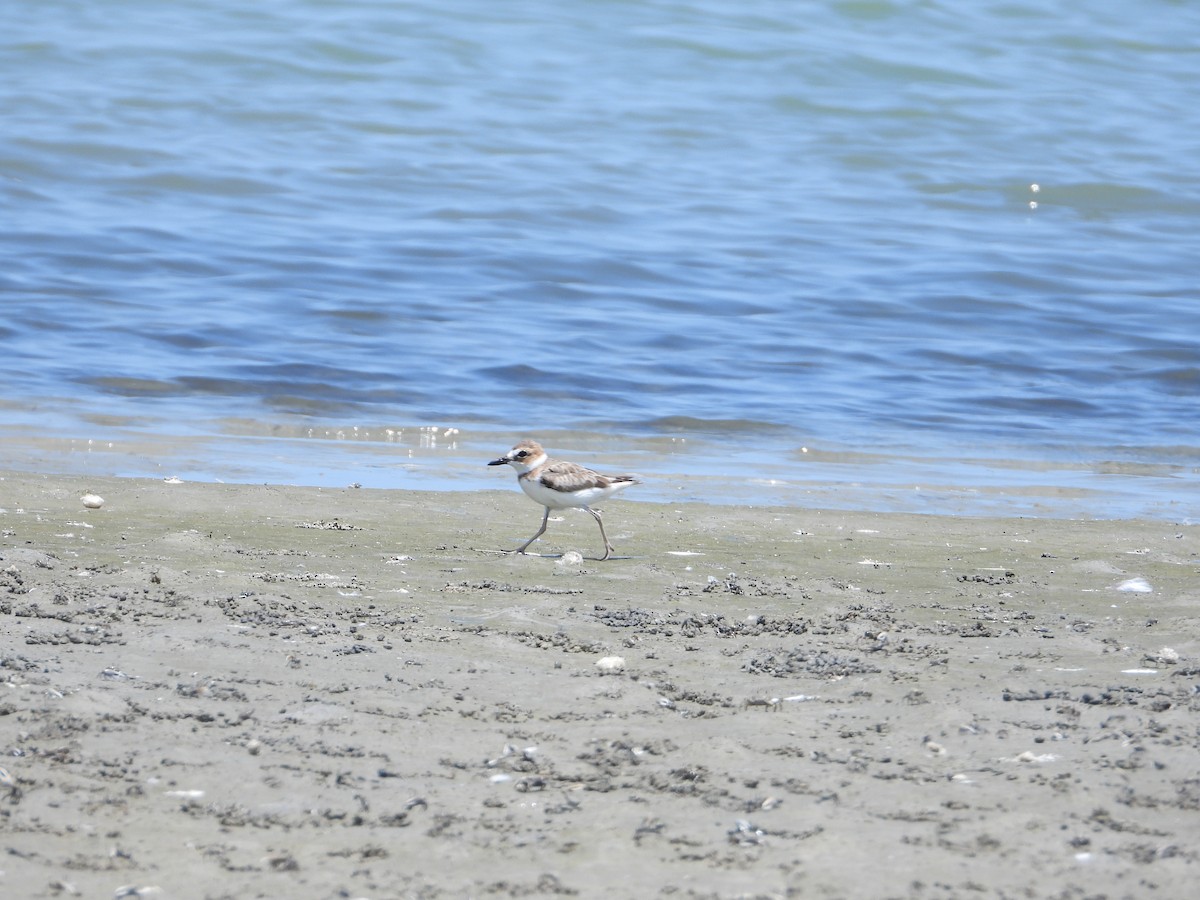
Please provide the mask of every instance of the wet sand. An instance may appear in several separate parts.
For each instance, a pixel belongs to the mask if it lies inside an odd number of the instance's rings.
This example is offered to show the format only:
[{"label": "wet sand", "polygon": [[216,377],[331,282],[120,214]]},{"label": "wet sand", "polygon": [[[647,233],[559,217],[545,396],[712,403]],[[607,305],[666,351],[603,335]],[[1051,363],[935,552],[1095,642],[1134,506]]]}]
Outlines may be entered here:
[{"label": "wet sand", "polygon": [[[541,510],[514,490],[465,494],[205,484],[7,474],[0,483],[0,766],[0,894],[6,897],[314,898],[577,897],[1183,897],[1195,883],[1200,845],[1200,528],[1164,522],[962,518],[613,501],[604,519],[619,558],[596,563],[600,535],[588,515],[566,511],[527,557],[501,553],[535,532]],[[106,498],[100,510],[83,507],[86,489]]]}]

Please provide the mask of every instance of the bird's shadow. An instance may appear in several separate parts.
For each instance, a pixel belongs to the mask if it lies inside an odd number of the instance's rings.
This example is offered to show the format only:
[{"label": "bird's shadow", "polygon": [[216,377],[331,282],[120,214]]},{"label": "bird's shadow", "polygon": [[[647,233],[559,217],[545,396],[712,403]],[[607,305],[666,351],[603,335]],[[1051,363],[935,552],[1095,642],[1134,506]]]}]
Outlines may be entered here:
[{"label": "bird's shadow", "polygon": [[[524,556],[539,559],[562,559],[567,553],[541,553],[521,552],[514,550],[507,550],[488,548],[470,548],[476,553],[505,556]],[[581,562],[606,562],[618,560],[631,560],[637,557],[626,555],[611,555],[606,558],[583,556]]]}]

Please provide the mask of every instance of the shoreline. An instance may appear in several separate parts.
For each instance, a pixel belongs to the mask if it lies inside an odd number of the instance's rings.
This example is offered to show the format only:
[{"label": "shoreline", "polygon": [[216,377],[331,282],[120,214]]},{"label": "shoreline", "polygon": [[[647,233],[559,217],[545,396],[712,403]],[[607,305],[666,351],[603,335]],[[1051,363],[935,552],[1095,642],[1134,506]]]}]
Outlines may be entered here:
[{"label": "shoreline", "polygon": [[[613,438],[596,432],[549,432],[542,442],[556,453],[605,471],[635,471],[644,481],[635,500],[929,514],[942,516],[1137,519],[1197,523],[1200,518],[1186,500],[1193,484],[1200,490],[1200,468],[1182,462],[1187,453],[1177,447],[1174,462],[1096,461],[941,458],[861,452],[856,449],[777,446],[770,450],[731,446],[710,436]],[[391,429],[269,427],[269,435],[238,421],[237,430],[222,434],[143,434],[120,430],[95,438],[41,436],[0,425],[5,448],[4,468],[36,474],[52,471],[65,477],[177,478],[198,483],[275,484],[335,488],[356,484],[373,489],[472,492],[503,489],[503,479],[482,464],[512,444],[512,433],[430,427]]]},{"label": "shoreline", "polygon": [[[12,785],[0,800],[5,849],[0,888],[18,897],[107,896],[126,884],[171,897],[707,896],[948,897],[981,891],[995,895],[1177,896],[1193,880],[1200,798],[1194,771],[1200,703],[1200,527],[1157,521],[1078,521],[617,501],[604,507],[617,558],[598,564],[599,535],[589,516],[565,512],[525,557],[502,553],[535,531],[541,513],[504,478],[494,491],[464,493],[245,485],[0,472],[3,765]],[[100,510],[82,506],[84,488],[105,498]]]}]

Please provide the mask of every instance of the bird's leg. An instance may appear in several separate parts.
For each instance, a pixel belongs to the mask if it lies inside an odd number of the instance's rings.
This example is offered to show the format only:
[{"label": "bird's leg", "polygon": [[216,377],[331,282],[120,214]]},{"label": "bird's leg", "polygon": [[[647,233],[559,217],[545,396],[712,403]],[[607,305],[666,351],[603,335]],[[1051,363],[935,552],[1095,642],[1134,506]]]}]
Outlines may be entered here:
[{"label": "bird's leg", "polygon": [[610,544],[606,536],[600,511],[585,506],[584,509],[591,514],[598,524],[605,547],[605,552],[603,556],[599,558],[600,562],[608,559],[615,548]]},{"label": "bird's leg", "polygon": [[541,525],[538,531],[524,544],[513,552],[524,554],[527,548],[544,533],[547,527],[550,507],[546,507]]}]

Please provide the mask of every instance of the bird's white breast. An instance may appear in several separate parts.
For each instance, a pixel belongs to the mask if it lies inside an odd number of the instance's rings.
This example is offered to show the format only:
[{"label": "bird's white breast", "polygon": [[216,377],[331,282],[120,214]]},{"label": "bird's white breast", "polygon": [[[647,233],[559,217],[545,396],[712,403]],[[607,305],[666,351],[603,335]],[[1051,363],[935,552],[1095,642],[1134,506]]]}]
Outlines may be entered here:
[{"label": "bird's white breast", "polygon": [[584,488],[574,492],[567,492],[555,490],[544,485],[535,478],[521,478],[520,484],[525,493],[532,499],[541,505],[556,509],[588,506],[602,501],[628,485],[632,482],[617,482],[604,487],[597,486]]}]

